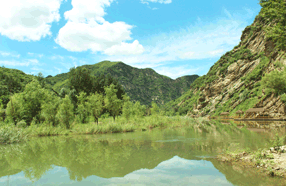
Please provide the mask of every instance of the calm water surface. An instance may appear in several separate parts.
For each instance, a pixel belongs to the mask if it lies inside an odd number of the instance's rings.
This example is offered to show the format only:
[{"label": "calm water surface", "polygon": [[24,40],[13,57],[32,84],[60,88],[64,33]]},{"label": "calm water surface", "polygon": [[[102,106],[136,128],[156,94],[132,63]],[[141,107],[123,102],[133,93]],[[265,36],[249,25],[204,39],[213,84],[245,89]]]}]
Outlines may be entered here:
[{"label": "calm water surface", "polygon": [[241,148],[258,149],[268,145],[272,136],[277,132],[281,135],[285,134],[285,128],[283,124],[265,124],[249,123],[243,128],[226,123],[206,122],[202,124],[196,124],[192,127],[172,129],[157,129],[150,131],[121,134],[94,135],[76,136],[34,138],[30,141],[22,144],[0,146],[0,185],[106,185],[184,185],[216,185],[220,186],[241,185],[245,186],[272,185],[286,185],[285,180],[260,176],[255,170],[244,169],[219,162],[213,157],[227,149],[231,150]]}]

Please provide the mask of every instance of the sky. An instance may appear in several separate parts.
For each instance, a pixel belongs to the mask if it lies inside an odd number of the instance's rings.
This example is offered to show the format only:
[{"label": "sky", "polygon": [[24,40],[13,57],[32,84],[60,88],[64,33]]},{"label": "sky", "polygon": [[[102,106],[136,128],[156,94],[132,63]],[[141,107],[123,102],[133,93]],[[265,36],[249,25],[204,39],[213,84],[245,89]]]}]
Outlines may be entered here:
[{"label": "sky", "polygon": [[55,75],[68,72],[70,68],[88,64],[94,64],[104,60],[119,61],[137,68],[152,68],[158,73],[174,79],[186,75],[196,74],[200,76],[206,74],[212,65],[225,53],[239,44],[241,34],[245,27],[251,24],[261,8],[257,0],[242,0],[238,1],[222,0],[206,0],[202,1],[186,0],[47,0],[11,0],[1,2],[0,11],[0,66],[21,70],[28,74],[37,74],[41,72],[44,76]]}]

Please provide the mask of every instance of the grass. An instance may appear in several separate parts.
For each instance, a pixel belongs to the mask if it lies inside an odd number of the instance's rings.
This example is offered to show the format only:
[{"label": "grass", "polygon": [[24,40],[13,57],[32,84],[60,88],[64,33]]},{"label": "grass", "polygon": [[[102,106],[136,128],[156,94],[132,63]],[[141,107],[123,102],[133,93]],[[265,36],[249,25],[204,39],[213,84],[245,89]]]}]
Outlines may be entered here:
[{"label": "grass", "polygon": [[[32,125],[28,127],[18,127],[11,124],[3,123],[5,122],[0,123],[0,143],[8,144],[11,143],[15,143],[26,140],[29,137],[53,136],[62,135],[94,134],[117,133],[131,132],[136,131],[144,131],[149,130],[155,128],[173,128],[177,127],[188,126],[194,123],[196,123],[195,120],[196,119],[179,116],[172,116],[174,117],[156,115],[154,116],[146,116],[141,118],[135,117],[131,118],[127,121],[124,117],[118,116],[114,122],[112,117],[105,118],[101,119],[98,125],[94,122],[82,123],[72,123],[71,129],[67,129],[62,126],[53,127],[53,126],[46,124],[38,124]],[[201,122],[205,119],[197,119],[198,122]]]}]

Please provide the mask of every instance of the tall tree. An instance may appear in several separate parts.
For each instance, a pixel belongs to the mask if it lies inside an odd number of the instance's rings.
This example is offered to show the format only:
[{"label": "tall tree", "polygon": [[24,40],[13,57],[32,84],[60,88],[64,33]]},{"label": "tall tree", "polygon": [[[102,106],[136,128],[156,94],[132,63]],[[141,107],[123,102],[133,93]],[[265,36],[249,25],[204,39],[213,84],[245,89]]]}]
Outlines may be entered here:
[{"label": "tall tree", "polygon": [[59,106],[58,111],[56,115],[56,117],[60,122],[62,124],[68,129],[70,128],[72,120],[74,119],[73,106],[73,105],[68,95],[66,95],[65,98],[62,99],[62,103]]},{"label": "tall tree", "polygon": [[51,124],[50,123],[54,126],[58,125],[58,121],[56,117],[57,112],[60,102],[61,104],[61,99],[58,97],[51,94],[47,99],[41,106],[41,115],[44,119],[47,124]]},{"label": "tall tree", "polygon": [[79,96],[77,96],[78,101],[77,114],[79,118],[81,123],[87,123],[88,115],[87,100],[88,100],[85,92],[80,92]]},{"label": "tall tree", "polygon": [[98,120],[101,115],[102,112],[104,107],[103,102],[103,96],[102,94],[94,93],[96,94],[92,94],[88,97],[88,101],[87,105],[88,111],[94,118],[97,123],[98,126]]},{"label": "tall tree", "polygon": [[70,69],[69,78],[69,86],[71,90],[74,89],[75,89],[77,93],[81,92],[85,92],[88,96],[94,90],[93,83],[93,78],[91,75],[91,71],[83,67],[74,68],[74,67]]},{"label": "tall tree", "polygon": [[152,107],[150,108],[151,112],[151,115],[158,115],[159,113],[159,109],[158,105],[154,102],[151,103]]},{"label": "tall tree", "polygon": [[105,93],[106,94],[104,98],[104,100],[105,108],[109,111],[110,115],[112,115],[115,122],[115,117],[118,116],[121,110],[122,106],[122,100],[118,99],[116,93],[117,93],[117,89],[116,89],[114,84],[112,84],[108,87],[104,87]]},{"label": "tall tree", "polygon": [[134,105],[133,104],[133,109],[132,109],[134,113],[134,115],[135,115],[139,117],[143,117],[145,114],[146,110],[146,106],[145,105],[141,105],[140,102],[141,101],[136,101]]},{"label": "tall tree", "polygon": [[132,110],[133,104],[130,100],[130,97],[126,95],[123,95],[123,101],[122,112],[122,116],[126,118],[128,121],[130,117],[131,116],[133,111]]}]

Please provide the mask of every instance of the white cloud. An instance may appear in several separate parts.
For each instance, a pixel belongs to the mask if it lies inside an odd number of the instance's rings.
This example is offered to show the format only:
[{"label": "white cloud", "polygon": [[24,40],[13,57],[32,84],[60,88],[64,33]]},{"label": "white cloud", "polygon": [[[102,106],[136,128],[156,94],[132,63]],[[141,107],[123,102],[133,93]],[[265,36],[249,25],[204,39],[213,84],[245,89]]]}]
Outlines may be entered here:
[{"label": "white cloud", "polygon": [[232,16],[229,11],[225,8],[223,8],[224,13],[228,16],[229,19],[232,19]]},{"label": "white cloud", "polygon": [[4,61],[0,61],[0,65],[9,66],[23,66],[38,65],[39,63],[40,62],[36,59],[29,59],[22,62],[16,61],[10,61],[6,60]]},{"label": "white cloud", "polygon": [[55,67],[54,68],[59,71],[57,72],[60,74],[62,71],[62,69]]},{"label": "white cloud", "polygon": [[74,61],[78,59],[77,58],[72,56],[69,56],[67,57]]},{"label": "white cloud", "polygon": [[172,67],[166,66],[154,68],[157,73],[165,75],[174,79],[177,79],[175,78],[180,77],[186,75],[190,75],[197,74],[199,68],[195,68],[188,65],[184,65],[180,66]]},{"label": "white cloud", "polygon": [[114,45],[104,51],[105,54],[110,55],[136,55],[140,54],[144,52],[144,47],[140,44],[139,44],[138,40],[133,41],[135,42],[128,44],[130,43],[120,42],[122,43],[118,45]]},{"label": "white cloud", "polygon": [[149,2],[155,3],[168,4],[172,3],[172,0],[141,0],[141,3],[146,4],[147,4],[148,6]]},{"label": "white cloud", "polygon": [[85,51],[90,49],[94,52],[107,50],[106,49],[122,42],[122,40],[129,40],[131,39],[130,35],[131,33],[130,29],[133,27],[123,22],[113,22],[115,23],[104,22],[103,24],[99,24],[95,21],[91,21],[88,23],[83,23],[71,22],[69,21],[64,27],[60,29],[56,42],[61,46],[66,49],[70,51]]},{"label": "white cloud", "polygon": [[[245,10],[246,14],[233,14],[231,19],[227,16],[219,19],[215,22],[205,22],[200,18],[198,18],[197,22],[190,26],[179,30],[167,33],[161,33],[155,36],[149,38],[149,46],[144,46],[145,51],[142,55],[128,56],[118,55],[109,57],[108,60],[115,61],[122,61],[125,63],[134,65],[146,63],[147,64],[154,63],[179,62],[182,60],[193,60],[208,59],[221,56],[226,51],[230,50],[239,43],[241,34],[246,25],[248,24],[246,20],[250,18],[250,11]],[[168,75],[167,71],[164,75]]]},{"label": "white cloud", "polygon": [[13,54],[9,52],[6,52],[0,51],[0,55],[4,57],[14,57],[18,58],[21,56],[18,54]]},{"label": "white cloud", "polygon": [[219,50],[210,51],[209,54],[214,55],[212,56],[220,55],[225,51],[223,49],[219,49]]},{"label": "white cloud", "polygon": [[53,60],[59,59],[62,60],[64,59],[64,57],[59,55],[53,55],[55,56],[51,56],[50,59]]},{"label": "white cloud", "polygon": [[73,22],[86,22],[86,20],[89,20],[94,19],[97,21],[102,22],[100,23],[104,22],[103,16],[106,14],[104,10],[105,7],[110,6],[110,4],[114,1],[112,0],[98,0],[94,1],[88,0],[72,0],[71,5],[72,3],[73,8],[71,10],[64,13],[66,19]]},{"label": "white cloud", "polygon": [[[102,52],[106,51],[110,56],[113,52],[115,54],[118,50],[118,46],[121,45],[128,48],[128,47],[138,45],[135,47],[142,49],[143,45],[140,45],[138,41],[131,43],[126,43],[124,42],[131,39],[131,29],[134,27],[124,22],[117,21],[112,23],[105,21],[103,17],[106,13],[105,14],[104,8],[110,5],[114,0],[99,0],[95,1],[83,0],[72,0],[72,4],[73,8],[69,11],[65,12],[65,17],[68,21],[65,26],[61,28],[55,41],[62,47],[70,51],[76,51],[78,52],[90,50],[94,52]],[[138,54],[137,50],[134,54]]]},{"label": "white cloud", "polygon": [[31,56],[33,56],[41,58],[45,55],[41,54],[37,54],[29,52],[27,54]]},{"label": "white cloud", "polygon": [[47,0],[49,1],[41,0],[15,0],[11,1],[5,1],[5,3],[2,3],[0,7],[0,34],[4,35],[11,39],[21,41],[37,41],[44,37],[51,34],[50,29],[51,23],[55,21],[59,21],[60,18],[59,11],[61,0]]}]

